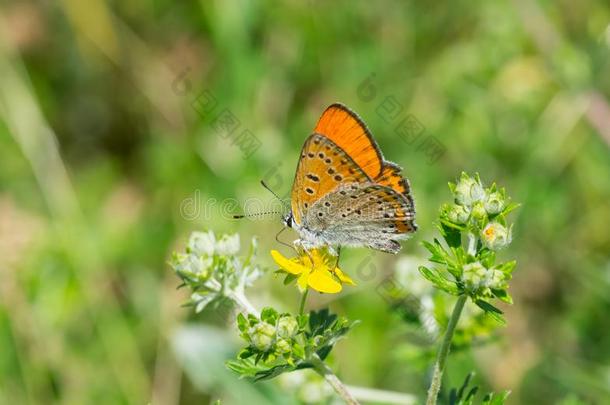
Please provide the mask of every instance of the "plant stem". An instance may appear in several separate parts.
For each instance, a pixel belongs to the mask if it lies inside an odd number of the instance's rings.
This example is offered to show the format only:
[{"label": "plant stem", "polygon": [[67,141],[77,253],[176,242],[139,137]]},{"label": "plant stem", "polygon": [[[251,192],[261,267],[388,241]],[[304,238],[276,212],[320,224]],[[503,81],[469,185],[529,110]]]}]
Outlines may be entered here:
[{"label": "plant stem", "polygon": [[299,314],[302,315],[303,315],[304,310],[309,288],[306,288],[302,295],[299,308]]},{"label": "plant stem", "polygon": [[473,256],[477,255],[476,254],[476,243],[477,241],[475,235],[472,233],[468,233],[468,244],[467,253]]},{"label": "plant stem", "polygon": [[335,391],[347,404],[352,405],[359,405],[359,403],[354,397],[348,390],[347,388],[332,371],[319,357],[317,354],[314,354],[311,359],[310,359],[313,365],[315,371],[325,379],[332,387]]},{"label": "plant stem", "polygon": [[438,394],[440,390],[443,372],[444,372],[446,360],[449,352],[454,332],[462,311],[467,299],[467,295],[460,295],[455,305],[450,319],[449,320],[445,334],[437,356],[437,360],[435,364],[432,379],[427,398],[426,405],[436,405]]},{"label": "plant stem", "polygon": [[260,315],[258,311],[250,302],[244,293],[232,293],[229,295],[234,301],[242,310],[248,314],[252,314],[258,317]]}]

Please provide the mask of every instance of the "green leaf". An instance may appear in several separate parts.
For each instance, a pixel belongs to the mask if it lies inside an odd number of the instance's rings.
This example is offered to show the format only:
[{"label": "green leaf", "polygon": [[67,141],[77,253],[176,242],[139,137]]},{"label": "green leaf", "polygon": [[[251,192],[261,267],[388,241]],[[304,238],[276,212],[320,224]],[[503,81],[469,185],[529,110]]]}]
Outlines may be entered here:
[{"label": "green leaf", "polygon": [[254,377],[254,381],[262,381],[266,380],[271,379],[283,373],[293,371],[297,368],[288,364],[281,365],[275,366],[269,369],[257,372]]},{"label": "green leaf", "polygon": [[243,359],[249,358],[255,354],[257,352],[250,347],[248,347],[244,349],[239,353],[238,358]]},{"label": "green leaf", "polygon": [[255,365],[252,359],[243,359],[239,360],[230,360],[225,363],[226,367],[236,373],[241,377],[254,377],[262,368]]},{"label": "green leaf", "polygon": [[432,243],[425,241],[422,242],[423,246],[428,250],[429,250],[432,255],[429,259],[430,261],[435,262],[441,264],[454,264],[454,262],[450,255],[442,246],[440,242],[436,239],[434,239],[434,243]]},{"label": "green leaf", "polygon": [[503,314],[503,312],[502,311],[486,301],[482,300],[476,300],[475,303],[478,306],[486,312],[491,312],[499,314]]},{"label": "green leaf", "polygon": [[492,268],[494,265],[496,258],[496,253],[490,249],[484,248],[479,252],[478,257],[480,262],[482,263],[484,267],[488,268]]},{"label": "green leaf", "polygon": [[497,322],[505,326],[506,322],[503,316],[503,312],[502,311],[486,301],[482,300],[475,300],[475,304],[485,311],[485,313]]},{"label": "green leaf", "polygon": [[297,343],[294,343],[292,347],[292,351],[293,355],[299,358],[304,359],[305,355],[305,351],[303,346]]},{"label": "green leaf", "polygon": [[501,216],[505,216],[512,211],[521,206],[521,204],[512,202],[508,204],[500,214]]},{"label": "green leaf", "polygon": [[420,273],[427,279],[437,288],[447,292],[453,295],[459,295],[459,290],[455,282],[450,281],[445,278],[440,274],[438,270],[434,269],[429,269],[424,266],[420,266],[419,269]]},{"label": "green leaf", "polygon": [[260,317],[261,320],[270,324],[274,325],[276,322],[278,314],[276,310],[274,308],[270,307],[265,307],[262,311]]},{"label": "green leaf", "polygon": [[509,304],[513,304],[513,302],[512,298],[505,289],[492,289],[492,294],[497,298],[504,302],[508,303]]},{"label": "green leaf", "polygon": [[439,227],[439,229],[448,246],[452,248],[456,248],[461,246],[461,230],[463,229],[455,225],[450,222],[441,220]]},{"label": "green leaf", "polygon": [[285,278],[283,282],[284,285],[288,285],[295,281],[298,277],[299,276],[289,273],[287,273]]},{"label": "green leaf", "polygon": [[318,311],[311,311],[309,315],[309,323],[310,331],[307,337],[311,336],[322,335],[325,330],[331,327],[331,325],[337,320],[337,315],[331,314],[328,308],[323,309]]},{"label": "green leaf", "polygon": [[507,390],[500,393],[490,393],[486,395],[483,399],[482,405],[503,405],[508,397],[510,395],[511,391]]},{"label": "green leaf", "polygon": [[458,392],[458,398],[460,399],[462,398],[465,391],[469,384],[471,379],[473,378],[475,374],[474,372],[469,372],[471,373],[468,373],[463,383]]},{"label": "green leaf", "polygon": [[511,275],[516,265],[516,260],[511,260],[513,261],[506,262],[496,266],[496,269],[504,273],[504,274]]},{"label": "green leaf", "polygon": [[239,313],[237,316],[237,322],[238,328],[241,332],[245,332],[248,328],[248,322],[247,320],[242,313]]}]

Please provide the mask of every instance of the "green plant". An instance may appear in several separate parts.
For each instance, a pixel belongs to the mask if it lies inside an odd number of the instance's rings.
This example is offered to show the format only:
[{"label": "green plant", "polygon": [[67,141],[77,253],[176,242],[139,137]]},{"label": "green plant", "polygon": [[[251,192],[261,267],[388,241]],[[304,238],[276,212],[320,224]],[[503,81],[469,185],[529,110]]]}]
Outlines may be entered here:
[{"label": "green plant", "polygon": [[[184,284],[191,292],[189,303],[198,312],[223,300],[233,301],[241,311],[236,318],[236,324],[245,345],[234,360],[227,361],[226,366],[240,377],[260,381],[274,378],[282,374],[304,369],[312,369],[326,380],[339,396],[349,404],[358,404],[357,399],[332,371],[326,362],[334,346],[357,323],[332,313],[327,309],[305,312],[306,299],[310,289],[332,294],[341,291],[344,284],[355,285],[351,278],[337,267],[338,260],[327,249],[299,250],[297,257],[290,259],[273,250],[270,254],[281,269],[276,272],[285,275],[284,285],[295,283],[302,294],[297,314],[266,307],[259,313],[246,296],[246,288],[265,273],[256,265],[256,240],[252,241],[245,258],[238,257],[240,246],[238,235],[225,235],[217,239],[213,232],[193,232],[183,253],[175,253],[170,263]],[[491,303],[495,299],[512,303],[507,287],[516,261],[497,262],[497,251],[507,246],[512,240],[512,226],[506,222],[506,215],[518,205],[509,202],[503,189],[498,189],[495,184],[488,188],[484,188],[477,174],[473,177],[463,174],[457,184],[449,184],[454,196],[454,203],[441,206],[438,227],[444,242],[437,240],[422,243],[431,254],[429,260],[433,266],[419,266],[419,272],[439,290],[457,297],[457,301],[446,323],[446,329],[439,348],[427,400],[427,404],[435,404],[440,388],[443,372],[461,314],[468,299],[475,303],[485,315],[499,323],[504,323],[503,312]],[[460,390],[452,390],[450,396],[452,404],[472,404],[476,388],[466,392],[469,376]],[[482,317],[472,316],[474,329],[462,331],[461,344],[468,345],[470,341],[468,335],[490,329]],[[500,395],[490,394],[483,399],[483,404],[501,404],[508,393]],[[402,315],[410,322],[418,318],[420,309],[412,307]],[[401,291],[390,287],[386,292],[394,298],[400,298]]]},{"label": "green plant", "polygon": [[438,227],[444,243],[435,238],[432,242],[422,242],[431,255],[429,260],[434,266],[419,266],[420,273],[437,288],[447,293],[458,297],[439,347],[426,403],[431,405],[436,403],[447,358],[452,342],[455,330],[467,300],[471,300],[489,316],[500,323],[505,323],[502,311],[491,303],[494,298],[511,305],[512,299],[508,292],[509,283],[517,261],[497,262],[497,252],[509,245],[512,239],[512,225],[507,224],[506,215],[518,206],[507,198],[504,189],[499,189],[494,183],[488,188],[484,188],[478,174],[472,177],[463,172],[457,184],[449,183],[449,187],[453,194],[454,203],[443,205],[440,210]]}]

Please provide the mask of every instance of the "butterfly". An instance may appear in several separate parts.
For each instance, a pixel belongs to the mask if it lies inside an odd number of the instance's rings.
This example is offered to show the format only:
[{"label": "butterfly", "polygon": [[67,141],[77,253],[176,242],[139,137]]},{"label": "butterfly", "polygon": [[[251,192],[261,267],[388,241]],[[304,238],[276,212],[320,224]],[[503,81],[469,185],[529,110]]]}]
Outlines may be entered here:
[{"label": "butterfly", "polygon": [[371,133],[359,116],[342,104],[336,103],[331,105],[324,111],[313,132],[305,141],[296,170],[291,196],[290,211],[283,219],[285,225],[296,230],[300,238],[296,243],[307,250],[326,246],[333,250],[342,246],[365,247],[396,254],[401,248],[398,240],[406,239],[416,230],[414,202],[408,180],[401,175],[401,167],[385,160]]}]

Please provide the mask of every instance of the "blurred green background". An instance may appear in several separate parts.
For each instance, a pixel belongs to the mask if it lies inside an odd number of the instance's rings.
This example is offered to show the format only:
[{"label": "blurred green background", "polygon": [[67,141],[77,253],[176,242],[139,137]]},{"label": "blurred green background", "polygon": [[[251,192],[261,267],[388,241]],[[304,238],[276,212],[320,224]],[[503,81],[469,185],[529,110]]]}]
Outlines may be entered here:
[{"label": "blurred green background", "polygon": [[[229,404],[297,402],[289,381],[248,384],[225,370],[222,362],[239,350],[229,308],[198,315],[180,305],[188,298],[166,263],[172,250],[181,249],[189,232],[205,227],[220,232],[240,232],[243,245],[254,235],[260,236],[260,262],[272,268],[268,250],[279,247],[273,236],[282,228],[277,215],[249,221],[232,221],[227,213],[239,212],[250,197],[271,203],[274,198],[258,184],[264,178],[282,196],[290,189],[299,149],[326,105],[339,100],[358,112],[371,128],[387,158],[402,165],[413,186],[420,229],[399,255],[415,261],[427,258],[419,242],[433,237],[438,205],[450,196],[446,184],[462,171],[479,172],[484,182],[498,181],[522,207],[515,212],[514,244],[501,255],[519,260],[511,290],[516,304],[505,308],[508,324],[494,341],[452,354],[445,385],[456,386],[473,369],[483,390],[512,389],[511,404],[610,403],[610,105],[610,5],[603,1],[495,1],[426,3],[390,1],[198,1],[25,1],[0,1],[0,404],[47,403],[203,404],[221,398]],[[422,395],[427,387],[430,362],[416,363],[405,341],[405,326],[375,290],[381,279],[394,271],[397,257],[354,249],[347,251],[343,269],[359,283],[336,297],[315,296],[309,304],[313,309],[329,303],[333,310],[363,322],[334,351],[333,367],[347,384]],[[269,274],[250,292],[254,305],[296,310],[297,292]],[[395,132],[397,123],[408,115],[419,122],[421,139],[410,143]],[[240,125],[230,136],[219,130],[214,117],[226,109]],[[430,138],[446,152],[433,158],[417,143]],[[401,113],[397,119],[382,114],[389,101]]]}]

